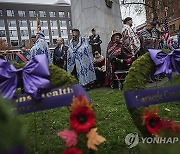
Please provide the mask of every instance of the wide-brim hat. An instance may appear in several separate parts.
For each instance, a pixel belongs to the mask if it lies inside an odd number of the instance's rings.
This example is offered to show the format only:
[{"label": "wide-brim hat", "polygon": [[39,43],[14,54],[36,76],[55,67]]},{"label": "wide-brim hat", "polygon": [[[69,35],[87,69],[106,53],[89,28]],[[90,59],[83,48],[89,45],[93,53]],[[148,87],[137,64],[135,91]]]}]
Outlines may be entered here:
[{"label": "wide-brim hat", "polygon": [[114,31],[113,30],[111,37],[111,41],[115,35],[119,35],[121,40],[122,37],[122,34],[120,32]]},{"label": "wide-brim hat", "polygon": [[45,37],[44,33],[41,31],[40,31],[35,34],[38,35],[38,34],[44,37]]}]

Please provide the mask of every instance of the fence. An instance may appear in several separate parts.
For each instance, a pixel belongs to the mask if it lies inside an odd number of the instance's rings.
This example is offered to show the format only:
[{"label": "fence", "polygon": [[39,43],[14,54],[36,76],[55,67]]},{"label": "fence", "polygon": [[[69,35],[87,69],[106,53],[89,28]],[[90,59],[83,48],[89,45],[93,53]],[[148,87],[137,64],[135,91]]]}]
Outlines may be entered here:
[{"label": "fence", "polygon": [[[0,51],[0,55],[4,55],[2,56],[8,61],[12,61],[16,60],[16,53],[20,51],[21,50],[8,50],[6,51]],[[51,62],[53,59],[54,48],[49,48],[51,52]]]}]

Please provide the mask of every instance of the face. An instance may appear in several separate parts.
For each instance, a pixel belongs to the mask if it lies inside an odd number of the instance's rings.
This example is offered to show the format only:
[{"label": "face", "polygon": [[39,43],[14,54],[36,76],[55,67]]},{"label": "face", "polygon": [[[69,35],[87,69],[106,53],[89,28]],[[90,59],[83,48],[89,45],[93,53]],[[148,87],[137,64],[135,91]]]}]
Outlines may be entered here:
[{"label": "face", "polygon": [[58,38],[57,40],[57,44],[60,45],[62,45],[64,42],[62,38]]},{"label": "face", "polygon": [[36,42],[36,38],[31,38],[31,40],[34,44]]},{"label": "face", "polygon": [[72,33],[73,37],[74,40],[78,40],[80,35],[78,32],[75,31]]},{"label": "face", "polygon": [[152,30],[153,29],[152,25],[148,24],[147,24],[146,28],[149,30]]},{"label": "face", "polygon": [[114,38],[115,41],[119,41],[120,40],[120,36],[119,35],[115,35]]},{"label": "face", "polygon": [[96,31],[92,31],[92,34],[95,35],[96,35]]},{"label": "face", "polygon": [[130,27],[132,27],[133,22],[134,21],[130,20],[127,22]]}]

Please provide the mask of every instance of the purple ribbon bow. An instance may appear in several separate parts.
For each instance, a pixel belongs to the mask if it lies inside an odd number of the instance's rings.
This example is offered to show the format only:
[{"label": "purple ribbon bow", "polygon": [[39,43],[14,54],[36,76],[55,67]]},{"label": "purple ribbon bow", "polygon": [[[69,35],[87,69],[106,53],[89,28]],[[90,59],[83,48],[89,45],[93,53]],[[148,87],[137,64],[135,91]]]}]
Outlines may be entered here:
[{"label": "purple ribbon bow", "polygon": [[151,58],[154,62],[157,67],[157,69],[155,73],[153,74],[156,75],[162,73],[166,73],[168,78],[169,78],[170,81],[172,78],[172,74],[173,68],[179,75],[180,73],[180,49],[176,49],[172,51],[172,52],[168,54],[166,53],[161,50],[152,49],[148,49],[149,51],[150,56]]},{"label": "purple ribbon bow", "polygon": [[36,56],[26,64],[24,68],[17,69],[10,63],[4,60],[0,59],[0,91],[2,94],[4,98],[11,99],[13,96],[16,90],[18,82],[18,77],[17,73],[20,73],[22,70],[22,76],[24,88],[24,91],[29,94],[34,98],[37,99],[39,95],[38,90],[44,88],[49,88],[50,86],[50,82],[48,79],[49,75],[50,75],[47,62],[46,56],[45,54],[41,54]]}]

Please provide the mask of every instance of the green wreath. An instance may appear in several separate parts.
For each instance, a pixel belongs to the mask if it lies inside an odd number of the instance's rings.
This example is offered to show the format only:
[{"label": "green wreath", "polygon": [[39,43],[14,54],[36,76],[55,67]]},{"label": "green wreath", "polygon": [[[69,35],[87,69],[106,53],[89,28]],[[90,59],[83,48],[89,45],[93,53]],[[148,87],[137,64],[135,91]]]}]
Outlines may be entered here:
[{"label": "green wreath", "polygon": [[[148,80],[149,76],[150,76],[155,72],[156,68],[155,64],[154,63],[150,57],[148,51],[147,53],[138,58],[136,61],[134,61],[130,69],[129,70],[128,74],[125,79],[124,86],[124,91],[131,91],[135,90],[142,89],[146,88],[146,84]],[[141,117],[145,107],[139,107],[141,108],[128,109],[134,123],[143,136],[147,136],[147,134],[149,134],[145,127],[142,124]],[[168,53],[171,51],[168,49],[163,49],[164,52]]]},{"label": "green wreath", "polygon": [[[0,137],[1,135],[0,142],[0,153],[12,149],[17,148],[17,146],[22,145],[23,145],[23,141],[24,139],[22,126],[20,122],[18,117],[12,112],[12,107],[8,101],[0,97]],[[65,86],[78,83],[74,76],[73,76],[69,74],[64,70],[54,65],[49,65],[50,75],[50,79],[52,87],[53,88],[59,87],[61,86]],[[25,66],[25,64],[23,64],[13,63],[13,64],[17,69]],[[19,93],[18,90],[17,93]],[[23,85],[18,85],[21,86]]]}]

